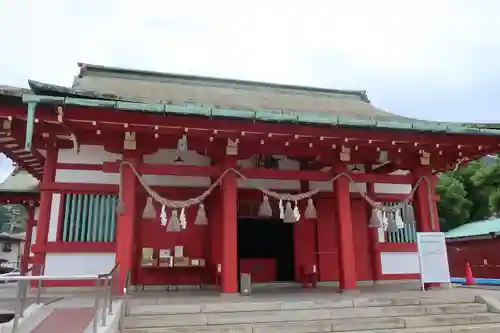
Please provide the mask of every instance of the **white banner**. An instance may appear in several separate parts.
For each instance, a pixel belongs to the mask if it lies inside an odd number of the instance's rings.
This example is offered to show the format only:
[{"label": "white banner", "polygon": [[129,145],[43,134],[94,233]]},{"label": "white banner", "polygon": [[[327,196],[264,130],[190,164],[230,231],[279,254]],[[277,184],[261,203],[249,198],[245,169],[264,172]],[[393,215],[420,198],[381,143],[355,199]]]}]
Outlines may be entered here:
[{"label": "white banner", "polygon": [[417,241],[421,281],[422,285],[425,283],[451,283],[447,252],[444,232],[419,232],[417,235]]}]

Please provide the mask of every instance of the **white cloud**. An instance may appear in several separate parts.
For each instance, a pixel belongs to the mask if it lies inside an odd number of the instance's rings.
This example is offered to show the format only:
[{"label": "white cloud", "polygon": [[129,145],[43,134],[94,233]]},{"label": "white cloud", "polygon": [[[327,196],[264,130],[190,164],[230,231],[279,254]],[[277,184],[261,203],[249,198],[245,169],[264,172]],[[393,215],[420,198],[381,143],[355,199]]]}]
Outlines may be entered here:
[{"label": "white cloud", "polygon": [[[1,83],[25,85],[27,77],[62,84],[70,84],[78,61],[160,71],[210,75],[284,83],[367,89],[373,100],[401,114],[415,114],[415,97],[433,91],[456,92],[461,97],[465,90],[475,87],[483,80],[485,73],[500,72],[497,60],[500,53],[500,35],[497,28],[500,1],[482,0],[480,5],[472,0],[354,0],[264,1],[194,0],[174,1],[94,0],[80,1],[72,0],[18,1],[0,0],[0,27],[4,32],[2,38],[3,50],[0,54]],[[404,87],[407,94],[403,102],[398,101],[403,97],[390,93]],[[456,117],[456,111],[451,110],[448,117]],[[433,117],[435,113],[431,111],[427,117]]]}]

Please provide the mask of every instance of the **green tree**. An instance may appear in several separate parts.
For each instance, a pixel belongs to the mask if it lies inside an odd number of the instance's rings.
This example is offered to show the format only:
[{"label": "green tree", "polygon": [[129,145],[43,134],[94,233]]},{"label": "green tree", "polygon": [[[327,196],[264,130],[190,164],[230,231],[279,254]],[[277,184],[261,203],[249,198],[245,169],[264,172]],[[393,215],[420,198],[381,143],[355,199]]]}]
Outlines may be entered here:
[{"label": "green tree", "polygon": [[28,216],[26,208],[22,205],[2,205],[0,208],[0,232],[14,233],[26,231],[26,228]]},{"label": "green tree", "polygon": [[461,181],[449,174],[444,173],[438,175],[438,182],[436,188],[436,192],[440,195],[440,199],[437,204],[439,214],[441,229],[443,231],[447,231],[468,222],[470,218],[470,210],[473,204],[467,197],[467,193],[463,184]]},{"label": "green tree", "polygon": [[454,172],[448,174],[460,181],[463,185],[466,193],[466,197],[472,204],[469,211],[470,216],[469,221],[479,221],[488,218],[491,214],[489,204],[489,198],[491,189],[483,186],[478,186],[473,180],[476,174],[485,168],[485,166],[482,160],[476,160],[459,168]]},{"label": "green tree", "polygon": [[477,170],[471,178],[471,180],[474,184],[477,189],[483,192],[483,194],[486,198],[485,202],[488,206],[490,216],[500,213],[500,161],[496,161],[496,162],[484,167]]}]

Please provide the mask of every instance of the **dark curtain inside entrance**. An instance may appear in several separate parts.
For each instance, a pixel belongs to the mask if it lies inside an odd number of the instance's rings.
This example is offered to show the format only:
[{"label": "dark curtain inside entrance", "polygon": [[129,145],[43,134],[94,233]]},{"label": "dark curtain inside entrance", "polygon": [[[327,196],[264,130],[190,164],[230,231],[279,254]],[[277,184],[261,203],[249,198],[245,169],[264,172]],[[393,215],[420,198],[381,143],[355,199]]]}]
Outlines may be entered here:
[{"label": "dark curtain inside entrance", "polygon": [[[294,225],[285,223],[281,220],[261,219],[249,219],[243,218],[238,220],[238,259],[265,258],[272,258],[276,260],[276,275],[277,281],[294,281],[294,236],[293,229]],[[239,274],[239,266],[238,268],[238,276]]]}]

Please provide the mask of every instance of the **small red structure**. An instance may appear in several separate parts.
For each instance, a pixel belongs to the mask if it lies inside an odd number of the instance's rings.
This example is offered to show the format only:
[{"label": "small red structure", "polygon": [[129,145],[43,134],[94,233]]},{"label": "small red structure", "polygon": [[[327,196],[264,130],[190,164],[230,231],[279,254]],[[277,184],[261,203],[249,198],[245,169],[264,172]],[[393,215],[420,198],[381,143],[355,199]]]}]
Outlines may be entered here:
[{"label": "small red structure", "polygon": [[474,276],[478,278],[492,278],[496,279],[500,278],[500,261],[498,258],[498,250],[500,247],[500,237],[498,237],[500,230],[500,219],[493,218],[487,220],[474,222],[466,224],[451,230],[446,233],[447,250],[449,259],[450,270],[452,277],[464,277],[464,272],[463,268],[465,263],[469,263]]},{"label": "small red structure", "polygon": [[[439,231],[435,192],[435,173],[452,168],[459,162],[499,151],[500,131],[472,124],[438,123],[408,119],[380,110],[371,104],[365,91],[337,90],[138,71],[85,64],[81,64],[72,88],[30,81],[30,90],[3,87],[0,91],[0,116],[3,120],[2,149],[22,167],[41,180],[41,202],[32,261],[48,275],[74,275],[103,273],[119,262],[121,288],[130,275],[132,285],[193,285],[220,283],[223,293],[237,293],[239,273],[247,271],[260,280],[302,282],[302,267],[317,267],[318,282],[337,282],[342,290],[355,289],[358,282],[419,278],[415,232]],[[84,280],[63,282],[84,286]],[[271,264],[276,270],[265,270]]]}]

